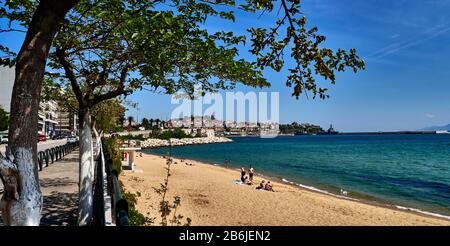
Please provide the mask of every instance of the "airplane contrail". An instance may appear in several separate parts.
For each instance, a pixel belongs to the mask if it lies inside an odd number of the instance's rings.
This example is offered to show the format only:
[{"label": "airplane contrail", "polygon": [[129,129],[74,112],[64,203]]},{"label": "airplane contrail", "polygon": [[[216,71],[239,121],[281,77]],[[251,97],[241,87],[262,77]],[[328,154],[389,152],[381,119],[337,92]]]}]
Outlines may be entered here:
[{"label": "airplane contrail", "polygon": [[404,42],[398,42],[387,46],[381,49],[376,51],[367,57],[378,59],[403,49],[411,47],[432,39],[436,37],[446,33],[450,30],[450,26],[446,25],[442,26],[442,25],[435,27],[428,30],[423,34],[418,37],[409,40]]}]

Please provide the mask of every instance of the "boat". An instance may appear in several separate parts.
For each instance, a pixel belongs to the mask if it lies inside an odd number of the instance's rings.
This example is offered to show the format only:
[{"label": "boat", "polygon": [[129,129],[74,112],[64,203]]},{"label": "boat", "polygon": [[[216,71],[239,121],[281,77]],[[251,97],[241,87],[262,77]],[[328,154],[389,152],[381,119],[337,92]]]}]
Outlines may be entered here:
[{"label": "boat", "polygon": [[298,131],[293,134],[295,135],[309,135],[309,133],[305,131]]},{"label": "boat", "polygon": [[316,133],[318,134],[316,135],[335,135],[339,134],[339,132],[334,130],[333,126],[331,125],[333,124],[330,124],[330,128],[326,131]]}]

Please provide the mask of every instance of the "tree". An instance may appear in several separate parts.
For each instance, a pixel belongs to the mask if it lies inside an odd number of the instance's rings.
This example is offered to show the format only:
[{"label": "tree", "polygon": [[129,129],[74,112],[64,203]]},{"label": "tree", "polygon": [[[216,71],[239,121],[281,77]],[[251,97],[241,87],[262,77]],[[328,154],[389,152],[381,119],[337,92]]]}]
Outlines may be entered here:
[{"label": "tree", "polygon": [[[340,49],[336,52],[322,46],[325,36],[317,34],[317,28],[307,29],[306,18],[300,10],[300,1],[296,0],[248,0],[238,4],[233,0],[199,0],[149,1],[122,0],[96,1],[42,0],[37,3],[30,0],[18,0],[7,4],[15,11],[14,16],[1,7],[0,16],[21,21],[28,29],[23,47],[16,60],[16,80],[13,95],[29,95],[32,100],[16,100],[17,106],[12,107],[11,126],[15,125],[14,130],[27,127],[18,135],[10,136],[15,154],[16,146],[30,148],[31,154],[27,161],[30,170],[37,165],[30,165],[36,158],[36,140],[33,132],[36,128],[39,94],[47,56],[54,36],[58,33],[51,65],[55,70],[64,70],[64,79],[71,84],[79,104],[82,141],[80,145],[81,155],[81,179],[88,180],[92,178],[88,174],[92,168],[92,158],[88,158],[92,148],[89,140],[91,113],[94,106],[100,102],[120,96],[126,96],[136,89],[141,89],[146,85],[154,89],[162,88],[168,95],[181,90],[192,94],[199,83],[206,92],[233,88],[237,82],[258,87],[270,85],[262,75],[262,70],[268,67],[278,71],[285,67],[285,53],[291,56],[294,66],[286,69],[290,72],[285,84],[293,89],[293,95],[298,97],[303,93],[311,92],[313,96],[328,97],[326,89],[317,85],[316,78],[320,77],[335,83],[335,72],[350,68],[355,71],[364,68],[364,63],[356,54],[354,48],[347,52]],[[245,42],[245,36],[236,36],[231,32],[221,31],[211,34],[201,26],[209,16],[235,21],[233,10],[237,9],[256,14],[275,11],[275,3],[282,13],[272,28],[250,28],[252,52],[257,62],[240,59],[237,46]],[[37,179],[31,175],[19,180],[35,180],[26,184],[36,187]],[[40,196],[39,188],[32,188],[33,201],[37,201]],[[76,4],[60,29],[59,25],[68,11]],[[0,46],[0,52],[10,54],[6,47]],[[15,62],[10,58],[2,58],[2,63]],[[155,8],[156,4],[165,2],[165,8]],[[37,211],[38,206],[33,206],[33,211]],[[4,164],[5,169],[11,167]],[[87,182],[88,187],[93,182]]]},{"label": "tree", "polygon": [[78,1],[74,0],[43,0],[39,1],[20,0],[2,2],[0,9],[0,19],[7,19],[10,23],[7,28],[0,28],[4,31],[15,31],[11,24],[14,21],[18,21],[26,30],[26,36],[17,55],[1,44],[0,50],[5,56],[0,56],[0,65],[15,65],[15,78],[12,95],[9,129],[9,142],[6,157],[0,156],[0,172],[5,189],[0,205],[2,212],[3,221],[8,225],[39,225],[41,216],[42,204],[42,195],[39,187],[37,166],[37,143],[36,134],[39,102],[46,61],[53,39],[58,30],[65,15]]},{"label": "tree", "polygon": [[159,118],[155,120],[155,121],[156,126],[155,124],[156,128],[159,128],[160,126],[160,124],[161,120]]},{"label": "tree", "polygon": [[133,116],[129,116],[127,120],[128,122],[128,127],[132,127],[132,125],[133,125],[135,121],[134,122],[134,117]]},{"label": "tree", "polygon": [[149,120],[150,124],[150,128],[153,128],[154,119],[152,118]]},{"label": "tree", "polygon": [[93,118],[92,120],[96,130],[99,131],[99,135],[102,136],[104,132],[110,132],[117,131],[121,127],[120,123],[120,119],[121,115],[125,113],[126,110],[119,99],[110,99],[110,100],[104,101],[98,104],[94,107],[92,112]]},{"label": "tree", "polygon": [[146,129],[151,129],[150,123],[148,119],[147,118],[143,118],[142,121],[141,125]]},{"label": "tree", "polygon": [[4,131],[8,129],[9,118],[9,114],[0,106],[0,131]]}]

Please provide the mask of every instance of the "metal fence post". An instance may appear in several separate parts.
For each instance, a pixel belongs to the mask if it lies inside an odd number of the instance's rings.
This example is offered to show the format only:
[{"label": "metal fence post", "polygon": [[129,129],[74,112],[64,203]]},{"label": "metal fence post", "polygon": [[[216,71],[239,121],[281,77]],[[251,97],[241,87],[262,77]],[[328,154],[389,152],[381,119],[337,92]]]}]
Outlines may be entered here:
[{"label": "metal fence post", "polygon": [[38,159],[39,171],[42,171],[43,159],[42,153],[44,152],[41,151],[39,152],[38,153]]}]

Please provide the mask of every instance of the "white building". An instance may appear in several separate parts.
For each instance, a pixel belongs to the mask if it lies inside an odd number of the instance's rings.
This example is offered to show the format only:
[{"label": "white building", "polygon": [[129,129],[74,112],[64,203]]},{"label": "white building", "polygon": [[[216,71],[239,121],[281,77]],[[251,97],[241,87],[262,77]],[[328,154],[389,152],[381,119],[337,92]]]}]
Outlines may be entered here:
[{"label": "white building", "polygon": [[[77,116],[76,114],[60,111],[58,106],[55,101],[51,100],[46,102],[40,102],[39,106],[38,117],[38,126],[37,133],[46,135],[47,136],[51,136],[56,133],[61,132],[65,134],[76,133],[78,129],[77,128]],[[15,69],[7,67],[0,66],[0,105],[5,111],[10,112],[10,106],[15,75]]]},{"label": "white building", "polygon": [[52,100],[45,102],[40,102],[38,114],[38,133],[43,134],[47,136],[51,136],[55,135],[58,129],[57,127],[59,123],[58,122],[58,106],[56,102]]},{"label": "white building", "polygon": [[10,112],[10,105],[13,86],[14,82],[15,74],[15,70],[16,69],[7,67],[1,66],[0,67],[0,105],[5,111]]}]

